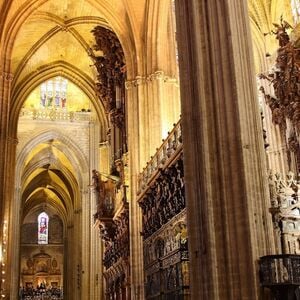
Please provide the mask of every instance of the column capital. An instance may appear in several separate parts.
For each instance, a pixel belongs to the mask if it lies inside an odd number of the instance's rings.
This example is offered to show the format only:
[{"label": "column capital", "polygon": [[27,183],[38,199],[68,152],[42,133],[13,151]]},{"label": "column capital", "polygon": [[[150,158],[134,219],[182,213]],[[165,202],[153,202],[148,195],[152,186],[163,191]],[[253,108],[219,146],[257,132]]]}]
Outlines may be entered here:
[{"label": "column capital", "polygon": [[178,83],[178,81],[176,77],[175,76],[166,74],[165,72],[161,70],[158,70],[153,73],[146,76],[146,80],[149,81],[162,80],[164,82],[171,82]]},{"label": "column capital", "polygon": [[17,145],[19,142],[19,140],[15,137],[8,137],[7,140],[10,144]]},{"label": "column capital", "polygon": [[[265,177],[265,158],[255,82],[249,19],[246,0],[178,1],[176,3],[176,14],[182,111],[182,120],[185,176],[186,180],[185,187],[187,202],[187,209],[191,274],[195,274],[191,279],[191,289],[192,299],[259,299],[259,278],[256,266],[257,259],[266,253],[274,243],[269,211]],[[203,272],[196,272],[200,267]],[[244,144],[250,147],[243,148]]]},{"label": "column capital", "polygon": [[0,77],[4,79],[4,81],[12,81],[14,77],[12,73],[6,72],[2,72],[1,74],[0,72]]},{"label": "column capital", "polygon": [[158,80],[160,80],[167,83],[178,83],[178,79],[174,76],[170,75],[167,75],[164,71],[160,70],[158,70],[153,73],[146,75],[143,76],[141,75],[136,76],[134,79],[128,80],[125,83],[125,85],[126,89],[130,89],[133,87],[139,86],[139,85]]},{"label": "column capital", "polygon": [[136,79],[126,81],[125,83],[125,87],[126,89],[130,89],[137,86],[141,85],[145,81],[145,77],[139,75],[134,78]]}]

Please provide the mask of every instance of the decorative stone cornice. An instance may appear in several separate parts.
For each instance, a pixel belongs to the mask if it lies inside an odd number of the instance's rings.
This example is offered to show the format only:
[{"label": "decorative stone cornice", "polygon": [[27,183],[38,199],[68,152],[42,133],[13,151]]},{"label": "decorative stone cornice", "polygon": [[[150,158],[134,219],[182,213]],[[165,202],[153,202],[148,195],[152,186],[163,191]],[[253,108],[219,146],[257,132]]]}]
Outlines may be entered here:
[{"label": "decorative stone cornice", "polygon": [[127,90],[137,86],[158,80],[160,80],[166,83],[173,83],[177,84],[178,82],[177,78],[176,78],[173,76],[166,75],[164,71],[160,71],[160,70],[151,74],[143,76],[139,75],[134,78],[136,79],[128,80],[125,82],[125,86]]},{"label": "decorative stone cornice", "polygon": [[14,77],[12,73],[7,72],[3,72],[0,74],[0,78],[3,78],[5,82],[6,81],[12,81]]}]

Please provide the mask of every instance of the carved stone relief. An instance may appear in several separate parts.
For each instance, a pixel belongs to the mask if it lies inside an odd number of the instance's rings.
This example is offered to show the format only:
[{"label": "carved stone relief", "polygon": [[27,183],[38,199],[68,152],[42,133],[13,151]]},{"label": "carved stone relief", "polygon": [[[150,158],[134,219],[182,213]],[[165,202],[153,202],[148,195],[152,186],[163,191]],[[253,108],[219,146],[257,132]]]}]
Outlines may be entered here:
[{"label": "carved stone relief", "polygon": [[300,180],[291,172],[284,177],[279,174],[269,174],[269,184],[271,203],[270,213],[272,213],[275,232],[279,235],[278,239],[280,242],[282,253],[287,254],[300,254]]}]

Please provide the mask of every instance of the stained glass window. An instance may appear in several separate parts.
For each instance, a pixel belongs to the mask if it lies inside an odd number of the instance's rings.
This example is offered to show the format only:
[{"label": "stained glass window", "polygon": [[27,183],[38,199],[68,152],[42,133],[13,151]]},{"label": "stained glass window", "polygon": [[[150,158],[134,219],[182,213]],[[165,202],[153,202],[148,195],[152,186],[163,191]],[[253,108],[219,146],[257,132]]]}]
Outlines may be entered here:
[{"label": "stained glass window", "polygon": [[298,24],[300,20],[300,0],[291,0],[291,4],[292,12],[295,24]]},{"label": "stained glass window", "polygon": [[40,92],[40,96],[41,100],[40,102],[42,107],[51,108],[65,108],[66,106],[67,85],[68,81],[64,78],[59,76],[55,78],[41,84]]},{"label": "stained glass window", "polygon": [[48,225],[49,219],[48,215],[44,212],[42,212],[38,217],[38,244],[48,244]]}]

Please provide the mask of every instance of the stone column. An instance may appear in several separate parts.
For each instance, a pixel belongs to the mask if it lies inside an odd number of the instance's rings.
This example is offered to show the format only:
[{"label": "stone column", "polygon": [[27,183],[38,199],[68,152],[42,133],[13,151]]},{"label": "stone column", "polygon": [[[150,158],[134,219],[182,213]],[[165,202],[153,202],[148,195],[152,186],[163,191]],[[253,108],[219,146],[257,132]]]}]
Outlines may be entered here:
[{"label": "stone column", "polygon": [[[91,222],[91,205],[88,192],[87,190],[88,182],[87,180],[83,180],[84,184],[81,193],[81,209],[79,209],[79,213],[81,217],[81,226],[82,242],[80,252],[81,250],[81,260],[82,264],[81,269],[81,299],[86,299],[84,298],[92,299],[90,294],[91,292],[91,267],[90,263],[91,247],[91,234],[90,230]],[[89,178],[89,173],[83,174],[83,179]]]},{"label": "stone column", "polygon": [[247,7],[246,0],[212,0],[208,1],[190,0],[176,0],[176,10],[181,94],[185,173],[191,274],[191,285],[192,299],[229,299],[258,299],[259,291],[257,259],[261,256],[272,253],[274,249],[271,220],[268,210],[269,205],[266,178],[266,172],[261,123],[256,91]]},{"label": "stone column", "polygon": [[128,134],[129,156],[130,191],[129,192],[130,198],[128,198],[129,206],[129,212],[130,248],[130,269],[131,299],[134,300],[143,299],[144,296],[143,257],[142,238],[140,234],[142,230],[141,215],[140,209],[136,200],[137,196],[137,176],[142,164],[144,164],[147,158],[147,150],[145,147],[148,141],[140,139],[147,130],[144,126],[145,122],[143,119],[147,112],[141,113],[140,108],[141,102],[144,101],[144,88],[139,79],[135,82],[127,83],[128,115]]},{"label": "stone column", "polygon": [[91,300],[102,299],[104,294],[103,279],[103,264],[102,260],[103,256],[103,244],[100,235],[99,231],[99,227],[94,225],[94,219],[93,214],[95,214],[97,210],[97,201],[94,193],[90,191],[89,200],[91,203],[90,227],[90,233],[91,239],[90,243],[91,245],[91,250],[89,255],[90,263],[90,281],[91,291],[90,298]]},{"label": "stone column", "polygon": [[[167,138],[168,132],[172,130],[173,124],[177,123],[180,117],[180,104],[178,80],[174,77],[168,75],[162,71],[157,71],[147,76],[145,83],[147,87],[148,109],[148,113],[150,116],[149,122],[150,132],[150,154],[151,156],[155,154],[156,150],[161,144],[162,138]],[[150,157],[146,160],[149,161]]]},{"label": "stone column", "polygon": [[14,201],[11,201],[11,207],[12,207],[10,215],[10,220],[12,220],[10,234],[11,232],[11,239],[10,239],[13,251],[10,252],[11,257],[10,268],[11,274],[10,293],[11,299],[18,299],[19,288],[20,284],[20,239],[21,231],[20,233],[21,223],[21,215],[15,212],[20,211],[21,193],[20,182],[15,181],[15,189]]},{"label": "stone column", "polygon": [[[68,299],[72,299],[76,300],[80,299],[80,285],[78,285],[78,270],[77,266],[79,266],[79,260],[78,247],[76,241],[80,241],[80,234],[78,234],[79,230],[74,228],[74,225],[78,219],[78,215],[74,214],[72,221],[69,221],[69,223],[65,224],[66,228],[65,227],[64,250],[64,280],[63,285],[64,295],[68,296]],[[71,253],[73,255],[67,255]]]},{"label": "stone column", "polygon": [[150,129],[148,125],[149,121],[148,107],[147,92],[145,86],[145,79],[141,76],[137,76],[134,80],[130,80],[126,82],[126,95],[127,103],[126,103],[128,114],[128,143],[129,151],[134,150],[136,155],[134,160],[137,169],[136,171],[137,173],[141,165],[145,165],[150,156],[150,149],[149,151],[150,140],[154,141],[154,137],[150,138]]},{"label": "stone column", "polygon": [[2,225],[5,212],[4,206],[5,196],[5,182],[10,178],[7,178],[7,167],[8,133],[9,114],[10,104],[10,94],[11,84],[13,77],[11,73],[4,72],[0,74],[0,116],[1,114],[0,123],[0,172],[0,216],[1,214],[0,220]]},{"label": "stone column", "polygon": [[7,231],[7,235],[6,239],[7,243],[5,256],[6,262],[4,270],[5,274],[0,274],[0,280],[5,279],[5,287],[7,294],[7,299],[10,299],[9,296],[11,273],[10,265],[11,261],[11,251],[12,227],[10,221],[11,221],[10,217],[14,195],[15,154],[16,152],[17,138],[9,136],[9,112],[11,103],[10,102],[11,83],[13,79],[13,74],[6,72],[0,73],[0,152],[0,214],[0,243],[2,244],[3,239],[2,235],[4,223],[6,220]]},{"label": "stone column", "polygon": [[15,186],[15,175],[16,153],[16,148],[19,141],[14,137],[8,136],[6,140],[5,163],[4,167],[5,171],[3,185],[3,190],[4,194],[3,201],[3,221],[6,221],[7,227],[7,246],[6,263],[5,280],[6,284],[6,289],[8,294],[6,299],[14,299],[10,296],[12,288],[11,284],[14,284],[16,279],[11,277],[19,273],[16,269],[18,266],[18,261],[16,265],[14,254],[19,251],[19,249],[15,250],[13,243],[15,240],[16,228],[20,223],[19,214],[14,201],[16,189]]}]

